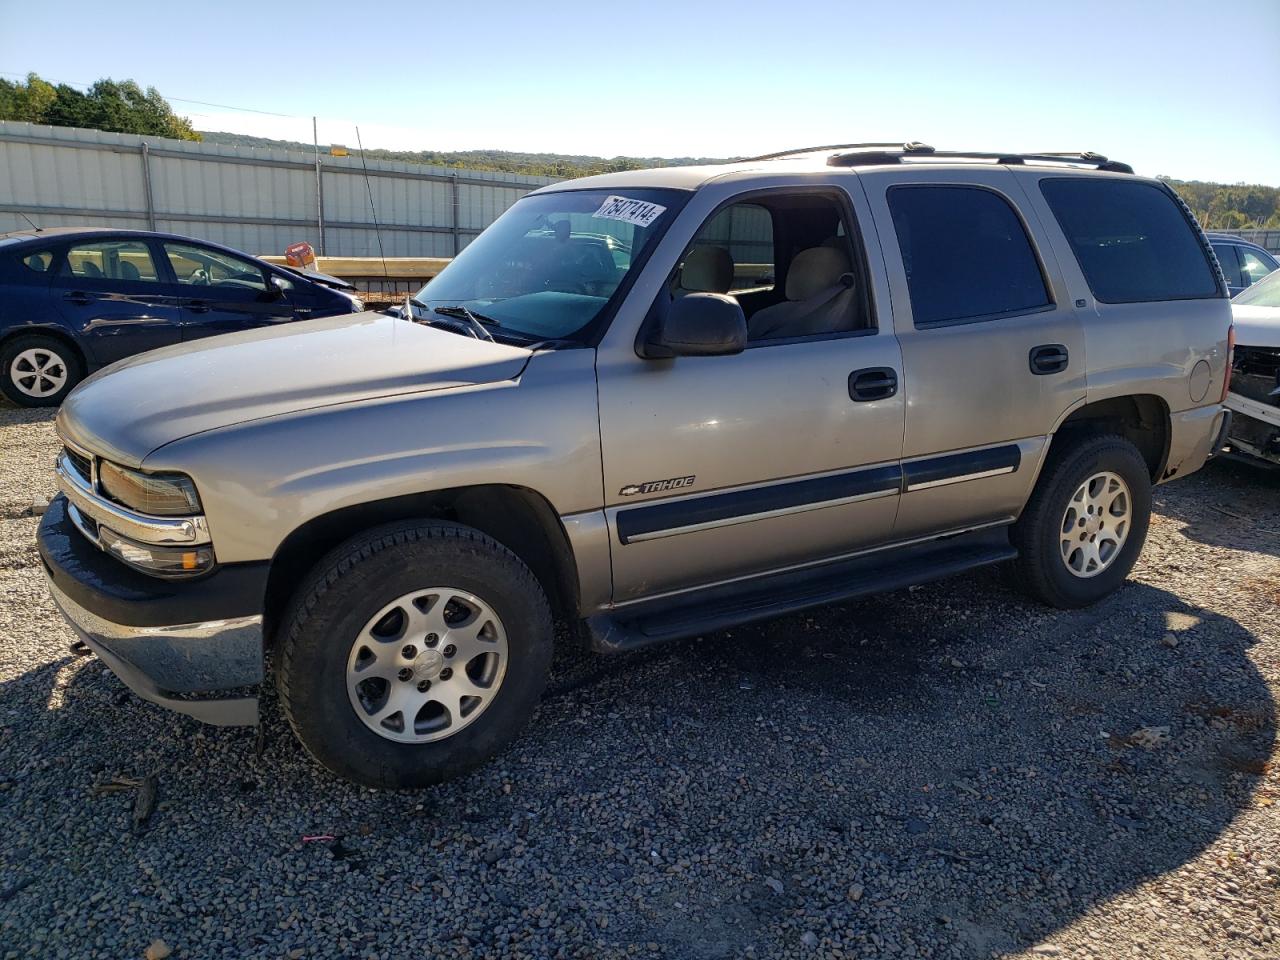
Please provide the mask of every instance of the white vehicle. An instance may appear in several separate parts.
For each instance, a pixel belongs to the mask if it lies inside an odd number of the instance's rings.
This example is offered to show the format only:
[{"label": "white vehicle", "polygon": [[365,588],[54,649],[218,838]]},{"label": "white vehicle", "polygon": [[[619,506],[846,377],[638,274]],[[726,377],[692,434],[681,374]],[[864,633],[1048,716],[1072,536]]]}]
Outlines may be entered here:
[{"label": "white vehicle", "polygon": [[1234,366],[1230,390],[1224,404],[1234,413],[1228,441],[1238,450],[1280,465],[1280,270],[1244,290],[1232,302],[1235,338]]}]

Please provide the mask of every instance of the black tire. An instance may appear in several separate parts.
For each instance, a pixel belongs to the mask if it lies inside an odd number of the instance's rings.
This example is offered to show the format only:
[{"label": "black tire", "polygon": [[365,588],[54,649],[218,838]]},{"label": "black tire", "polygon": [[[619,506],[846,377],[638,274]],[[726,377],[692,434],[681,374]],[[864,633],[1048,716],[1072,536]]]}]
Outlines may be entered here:
[{"label": "black tire", "polygon": [[[1057,438],[1029,502],[1013,529],[1012,540],[1019,553],[1012,570],[1015,585],[1028,595],[1056,608],[1073,609],[1093,604],[1120,588],[1142,550],[1148,528],[1151,505],[1151,481],[1148,465],[1132,442],[1118,435],[1096,434],[1073,438]],[[1132,515],[1127,538],[1108,566],[1099,573],[1087,578],[1074,575],[1068,568],[1060,547],[1061,527],[1069,502],[1082,483],[1104,470],[1118,475],[1129,487]]]},{"label": "black tire", "polygon": [[[29,407],[49,407],[58,406],[66,396],[84,376],[84,367],[76,351],[59,338],[36,334],[27,334],[15,337],[5,343],[0,352],[0,389],[9,400],[19,405]],[[43,397],[33,396],[21,388],[14,378],[21,378],[23,371],[15,370],[15,362],[23,352],[34,349],[47,351],[57,357],[57,362],[66,373],[65,384],[55,392]]]},{"label": "black tire", "polygon": [[[283,624],[275,677],[283,709],[301,743],[316,761],[339,776],[363,785],[390,788],[419,788],[451,779],[495,756],[515,738],[529,718],[545,687],[554,644],[552,619],[545,593],[526,565],[499,543],[470,527],[442,521],[392,523],[345,542],[322,559],[296,592]],[[504,681],[481,715],[454,734],[426,744],[395,742],[370,729],[354,710],[346,686],[347,660],[354,640],[372,616],[389,603],[413,590],[446,583],[483,599],[497,614],[506,629],[509,659]]]}]

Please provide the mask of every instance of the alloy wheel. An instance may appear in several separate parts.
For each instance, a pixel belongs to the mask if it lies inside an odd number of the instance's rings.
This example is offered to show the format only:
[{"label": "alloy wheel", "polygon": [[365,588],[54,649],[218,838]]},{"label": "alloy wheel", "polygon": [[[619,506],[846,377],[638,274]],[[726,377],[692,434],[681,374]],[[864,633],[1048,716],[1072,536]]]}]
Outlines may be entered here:
[{"label": "alloy wheel", "polygon": [[431,587],[405,594],[388,604],[370,618],[351,646],[346,671],[346,683],[351,705],[364,724],[380,736],[397,742],[420,743],[437,741],[453,735],[475,721],[494,700],[505,677],[509,657],[507,638],[501,619],[489,604],[469,592],[450,587]]},{"label": "alloy wheel", "polygon": [[1060,553],[1065,566],[1075,577],[1088,578],[1096,576],[1109,568],[1119,555],[1127,539],[1132,522],[1132,498],[1128,485],[1118,474],[1107,471],[1092,475],[1079,486],[1067,504],[1060,528]]},{"label": "alloy wheel", "polygon": [[65,360],[55,352],[45,347],[32,347],[16,355],[11,364],[9,374],[11,381],[20,392],[35,399],[44,399],[56,394],[66,385],[69,375]]}]

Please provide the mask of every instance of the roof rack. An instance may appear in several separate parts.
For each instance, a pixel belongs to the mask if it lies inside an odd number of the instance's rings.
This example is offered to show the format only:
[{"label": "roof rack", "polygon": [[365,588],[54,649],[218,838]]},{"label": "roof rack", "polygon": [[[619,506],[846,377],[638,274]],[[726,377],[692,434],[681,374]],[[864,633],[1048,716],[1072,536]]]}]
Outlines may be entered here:
[{"label": "roof rack", "polygon": [[830,150],[846,150],[863,149],[884,147],[900,149],[907,145],[900,142],[875,142],[871,143],[854,143],[819,145],[785,150],[758,156],[747,157],[726,161],[732,163],[765,161]]},{"label": "roof rack", "polygon": [[[1050,163],[1087,165],[1103,171],[1133,174],[1132,166],[1093,152],[1040,152],[1023,154],[964,151],[938,151],[925,143],[911,142],[886,149],[877,149],[835,153],[827,159],[828,166],[843,167],[894,164],[901,163],[904,158],[921,157],[962,160],[991,160],[1003,165],[1024,165],[1029,161]],[[887,144],[849,145],[851,146],[883,148]]]}]

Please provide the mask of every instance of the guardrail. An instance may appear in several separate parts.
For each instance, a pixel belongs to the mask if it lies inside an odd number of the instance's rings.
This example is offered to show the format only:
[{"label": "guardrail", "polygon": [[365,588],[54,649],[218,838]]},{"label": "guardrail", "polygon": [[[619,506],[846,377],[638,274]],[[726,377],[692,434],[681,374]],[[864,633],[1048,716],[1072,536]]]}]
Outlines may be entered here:
[{"label": "guardrail", "polygon": [[[441,257],[386,258],[367,257],[316,257],[315,270],[350,282],[360,290],[365,300],[371,303],[388,303],[402,300],[439,274],[452,259]],[[261,256],[262,260],[278,265],[286,265],[286,258],[282,256]]]}]

